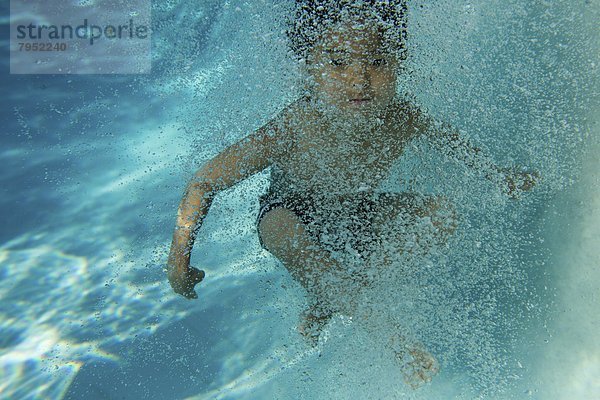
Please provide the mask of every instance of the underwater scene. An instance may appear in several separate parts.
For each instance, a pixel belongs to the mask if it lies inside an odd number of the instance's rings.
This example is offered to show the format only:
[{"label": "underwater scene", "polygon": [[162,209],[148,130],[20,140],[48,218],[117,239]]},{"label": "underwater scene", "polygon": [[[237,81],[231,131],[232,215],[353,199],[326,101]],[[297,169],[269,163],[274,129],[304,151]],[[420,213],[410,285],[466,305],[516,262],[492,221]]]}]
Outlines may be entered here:
[{"label": "underwater scene", "polygon": [[[129,3],[99,0],[76,0],[55,4],[11,0],[2,5],[1,114],[0,183],[0,399],[479,399],[600,400],[600,1],[487,0],[380,1],[356,0],[176,0]],[[74,14],[92,24],[102,10],[119,10],[125,25],[98,31],[98,46],[138,38],[139,48],[93,47],[91,25],[82,30],[91,50],[64,51],[64,27],[48,57],[24,41],[50,33],[53,18]],[[148,26],[134,25],[141,14],[148,18]]]}]

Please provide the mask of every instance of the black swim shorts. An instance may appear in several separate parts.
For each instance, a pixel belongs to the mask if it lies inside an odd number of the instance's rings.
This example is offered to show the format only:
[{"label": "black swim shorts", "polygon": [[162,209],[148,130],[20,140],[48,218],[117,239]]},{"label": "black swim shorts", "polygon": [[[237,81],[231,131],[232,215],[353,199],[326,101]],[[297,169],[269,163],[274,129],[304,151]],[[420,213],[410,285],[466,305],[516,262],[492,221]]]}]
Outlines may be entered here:
[{"label": "black swim shorts", "polygon": [[[374,211],[383,197],[397,194],[366,192],[359,192],[329,200],[316,200],[312,197],[296,193],[289,193],[284,196],[269,192],[260,197],[260,209],[256,221],[257,230],[261,220],[267,212],[278,207],[283,207],[294,212],[302,223],[306,224],[307,231],[317,244],[331,251],[346,251],[353,249],[363,256],[367,256],[372,249],[377,240],[372,230],[372,220],[374,216]],[[268,250],[262,241],[259,233],[259,242],[264,249]]]}]

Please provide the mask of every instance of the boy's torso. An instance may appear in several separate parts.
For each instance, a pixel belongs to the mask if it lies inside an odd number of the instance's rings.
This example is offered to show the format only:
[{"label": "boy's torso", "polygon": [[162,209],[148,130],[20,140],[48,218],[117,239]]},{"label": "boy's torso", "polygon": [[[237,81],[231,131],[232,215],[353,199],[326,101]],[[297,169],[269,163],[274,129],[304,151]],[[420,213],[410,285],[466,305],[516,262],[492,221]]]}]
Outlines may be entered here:
[{"label": "boy's torso", "polygon": [[406,103],[396,102],[389,108],[384,117],[374,122],[373,126],[361,130],[357,129],[349,130],[329,124],[307,105],[306,100],[300,100],[288,109],[285,115],[285,133],[280,146],[274,157],[277,180],[272,183],[278,191],[290,190],[297,192],[305,192],[319,196],[339,195],[374,189],[386,178],[392,165],[401,155],[405,145],[414,134],[409,111]]}]

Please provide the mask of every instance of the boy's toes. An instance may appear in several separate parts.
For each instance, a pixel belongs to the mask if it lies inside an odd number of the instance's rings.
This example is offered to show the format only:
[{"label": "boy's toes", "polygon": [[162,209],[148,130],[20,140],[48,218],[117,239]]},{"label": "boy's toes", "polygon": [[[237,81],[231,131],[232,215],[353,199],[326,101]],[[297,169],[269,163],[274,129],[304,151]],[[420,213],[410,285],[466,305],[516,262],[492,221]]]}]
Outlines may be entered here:
[{"label": "boy's toes", "polygon": [[404,364],[402,372],[405,382],[414,389],[415,389],[431,381],[433,377],[439,372],[439,365],[436,359],[431,354],[424,350],[420,349],[410,349],[409,354],[412,359]]},{"label": "boy's toes", "polygon": [[317,342],[318,344],[318,339],[320,335],[320,332],[316,331],[313,328],[310,323],[307,323],[307,321],[304,321],[299,324],[297,330],[298,328],[299,333],[309,342],[311,346],[316,346]]},{"label": "boy's toes", "polygon": [[314,346],[318,343],[319,338],[323,328],[331,318],[333,314],[320,312],[316,307],[312,307],[304,313],[301,321],[297,328],[301,335],[306,339]]}]

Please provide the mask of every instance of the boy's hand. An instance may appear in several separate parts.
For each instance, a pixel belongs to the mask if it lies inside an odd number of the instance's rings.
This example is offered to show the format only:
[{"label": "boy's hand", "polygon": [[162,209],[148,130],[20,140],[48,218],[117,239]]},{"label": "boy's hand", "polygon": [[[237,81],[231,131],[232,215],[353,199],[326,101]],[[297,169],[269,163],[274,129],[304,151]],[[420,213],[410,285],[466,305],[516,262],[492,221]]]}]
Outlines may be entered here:
[{"label": "boy's hand", "polygon": [[175,292],[180,294],[189,299],[197,299],[198,296],[194,290],[195,285],[203,280],[205,276],[205,272],[189,265],[186,269],[171,268],[169,265],[168,278],[171,286]]},{"label": "boy's hand", "polygon": [[402,372],[404,380],[412,389],[416,389],[431,381],[433,377],[438,373],[440,369],[438,361],[436,360],[434,356],[424,349],[419,347],[415,347],[408,350],[410,356],[410,360],[406,360]]},{"label": "boy's hand", "polygon": [[508,186],[507,194],[512,198],[516,200],[521,192],[531,190],[537,183],[540,179],[540,175],[537,171],[531,172],[520,172],[508,169],[503,171],[505,175],[505,181]]}]

